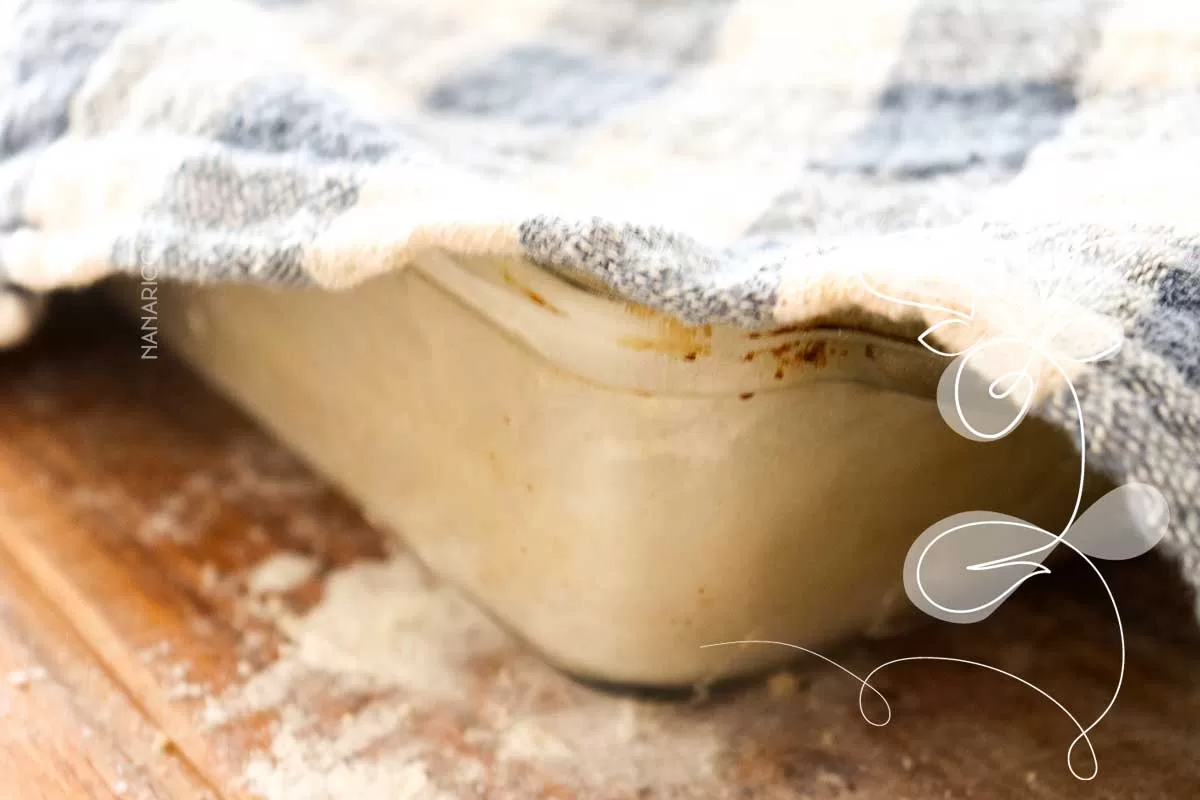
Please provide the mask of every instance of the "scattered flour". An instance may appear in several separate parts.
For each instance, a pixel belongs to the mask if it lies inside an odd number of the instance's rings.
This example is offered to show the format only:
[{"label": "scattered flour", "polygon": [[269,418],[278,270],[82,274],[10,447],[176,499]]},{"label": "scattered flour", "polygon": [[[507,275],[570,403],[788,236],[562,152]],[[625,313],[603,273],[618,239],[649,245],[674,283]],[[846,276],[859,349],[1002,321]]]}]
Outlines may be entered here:
[{"label": "scattered flour", "polygon": [[211,562],[206,562],[202,565],[200,574],[201,588],[206,592],[212,593],[217,591],[221,587],[222,579],[221,571]]},{"label": "scattered flour", "polygon": [[31,667],[33,668],[12,671],[7,674],[6,679],[9,685],[15,688],[23,688],[32,683],[43,680],[47,677],[47,673],[45,669],[41,667]]},{"label": "scattered flour", "polygon": [[305,613],[290,612],[283,603],[259,606],[289,642],[276,660],[228,689],[206,712],[231,721],[265,714],[269,720],[269,747],[242,765],[243,788],[267,800],[447,800],[451,798],[543,796],[549,785],[577,787],[580,796],[631,796],[645,786],[688,788],[670,795],[691,800],[714,795],[693,793],[689,787],[712,786],[722,744],[709,720],[689,719],[672,708],[596,693],[568,679],[521,649],[490,619],[455,590],[431,578],[409,555],[399,555],[386,561],[360,563],[324,576],[322,599]]},{"label": "scattered flour", "polygon": [[[404,729],[412,709],[394,695],[405,689],[426,703],[462,697],[468,661],[506,647],[508,639],[491,620],[451,589],[432,583],[412,558],[400,557],[388,561],[358,564],[326,576],[322,600],[305,614],[292,614],[281,604],[260,605],[293,646],[283,648],[280,658],[233,689],[204,711],[222,721],[266,711],[279,714],[271,735],[270,756],[255,757],[242,769],[245,788],[269,800],[451,800],[431,781],[420,737],[409,737],[410,744],[388,745],[383,756],[369,754],[372,745]],[[258,567],[250,579],[251,591],[258,594],[284,591],[311,577],[316,564],[296,556],[276,556]],[[374,697],[389,695],[342,714],[331,730],[319,711],[333,697]]]},{"label": "scattered flour", "polygon": [[169,655],[172,649],[170,641],[162,640],[139,651],[139,658],[143,664],[148,664],[153,663]]},{"label": "scattered flour", "polygon": [[317,572],[318,564],[313,558],[290,552],[280,552],[266,559],[255,568],[249,577],[248,586],[251,593],[258,595],[276,593],[285,593],[305,583]]},{"label": "scattered flour", "polygon": [[219,514],[221,506],[215,493],[216,483],[210,474],[198,473],[189,476],[177,490],[161,500],[140,526],[137,532],[138,538],[146,542],[169,541],[180,543],[190,543],[204,533]]},{"label": "scattered flour", "polygon": [[252,439],[233,441],[223,460],[210,470],[188,475],[179,486],[161,498],[137,530],[137,537],[146,542],[169,541],[185,544],[195,542],[208,533],[226,503],[252,501],[257,505],[283,505],[319,495],[325,488],[314,476],[299,467],[298,462],[279,446]]},{"label": "scattered flour", "polygon": [[501,650],[509,638],[488,618],[449,586],[431,584],[419,566],[411,558],[398,558],[386,562],[364,563],[333,574],[326,580],[323,601],[302,617],[279,610],[276,624],[296,646],[295,657],[312,668],[340,674],[352,674],[376,679],[382,685],[398,686],[437,696],[458,695],[462,689],[461,673],[470,660]]},{"label": "scattered flour", "polygon": [[548,758],[555,759],[569,759],[578,755],[564,742],[547,731],[544,727],[534,720],[523,719],[517,721],[508,728],[502,740],[498,753],[499,757],[506,760],[519,760],[528,759],[543,760]]},{"label": "scattered flour", "polygon": [[373,741],[395,730],[401,722],[402,711],[378,708],[343,721],[341,729],[331,737],[305,736],[303,731],[311,722],[307,714],[293,706],[283,708],[278,731],[271,744],[271,758],[256,758],[244,767],[243,777],[246,788],[271,800],[333,800],[338,797],[360,800],[450,800],[431,781],[418,753],[389,752],[387,758],[370,758],[360,754]]}]

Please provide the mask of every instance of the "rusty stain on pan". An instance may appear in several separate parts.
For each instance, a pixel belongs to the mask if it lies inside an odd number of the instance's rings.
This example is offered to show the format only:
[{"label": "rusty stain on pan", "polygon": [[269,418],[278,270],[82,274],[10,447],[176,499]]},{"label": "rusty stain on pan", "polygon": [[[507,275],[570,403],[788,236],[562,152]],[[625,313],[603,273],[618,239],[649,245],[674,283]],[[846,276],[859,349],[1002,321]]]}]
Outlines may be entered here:
[{"label": "rusty stain on pan", "polygon": [[521,292],[525,297],[535,304],[558,316],[566,316],[565,312],[552,304],[542,295],[519,281],[508,268],[504,268],[501,273],[505,283]]},{"label": "rusty stain on pan", "polygon": [[689,326],[668,317],[651,312],[632,306],[627,306],[630,310],[637,308],[633,313],[638,316],[655,319],[659,331],[653,336],[623,336],[617,340],[620,345],[634,350],[655,352],[680,357],[687,361],[696,361],[699,357],[711,355],[712,325],[706,325],[697,327]]}]

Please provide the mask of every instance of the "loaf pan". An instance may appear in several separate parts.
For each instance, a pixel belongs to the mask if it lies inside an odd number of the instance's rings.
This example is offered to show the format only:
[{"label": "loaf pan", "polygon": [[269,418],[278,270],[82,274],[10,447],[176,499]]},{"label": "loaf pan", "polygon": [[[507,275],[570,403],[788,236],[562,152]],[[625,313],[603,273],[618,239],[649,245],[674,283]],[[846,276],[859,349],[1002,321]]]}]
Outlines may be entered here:
[{"label": "loaf pan", "polygon": [[[915,344],[862,330],[789,328],[765,331],[689,326],[580,286],[524,260],[453,256],[433,251],[409,268],[340,292],[233,285],[158,287],[158,322],[164,342],[352,498],[370,519],[400,535],[432,569],[454,583],[550,662],[586,679],[651,688],[704,684],[776,665],[797,655],[786,647],[703,647],[733,640],[776,640],[821,649],[855,635],[880,631],[911,609],[903,593],[902,567],[908,546],[928,525],[956,512],[984,509],[1013,514],[1051,528],[1066,522],[1076,487],[1078,461],[1064,437],[1031,419],[1004,440],[983,444],[960,438],[940,418],[933,398],[945,361]],[[138,285],[125,283],[114,289],[136,307]]]}]

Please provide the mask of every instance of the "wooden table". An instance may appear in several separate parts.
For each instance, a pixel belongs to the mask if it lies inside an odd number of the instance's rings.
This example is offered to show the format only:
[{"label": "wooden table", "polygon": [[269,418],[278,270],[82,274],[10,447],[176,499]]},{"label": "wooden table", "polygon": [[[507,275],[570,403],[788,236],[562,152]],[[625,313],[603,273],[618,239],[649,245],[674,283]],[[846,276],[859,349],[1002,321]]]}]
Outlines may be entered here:
[{"label": "wooden table", "polygon": [[[582,686],[544,666],[448,588],[421,572],[408,555],[239,414],[169,358],[141,361],[138,334],[85,296],[61,299],[50,327],[29,347],[0,357],[0,796],[7,798],[476,798],[1075,798],[1184,798],[1200,796],[1200,642],[1190,623],[1188,600],[1166,565],[1149,558],[1108,570],[1127,625],[1128,673],[1116,707],[1093,733],[1100,776],[1085,785],[1071,776],[1064,760],[1075,730],[1062,712],[1028,688],[999,675],[957,664],[921,662],[892,667],[875,680],[893,706],[891,724],[873,728],[858,715],[858,687],[851,677],[806,656],[793,671],[694,698],[639,697]],[[1119,667],[1118,639],[1098,582],[1084,570],[1063,568],[1027,587],[994,618],[974,626],[937,625],[890,640],[855,644],[830,653],[860,674],[891,658],[925,654],[978,659],[1020,674],[1050,692],[1087,724],[1108,701]]]}]

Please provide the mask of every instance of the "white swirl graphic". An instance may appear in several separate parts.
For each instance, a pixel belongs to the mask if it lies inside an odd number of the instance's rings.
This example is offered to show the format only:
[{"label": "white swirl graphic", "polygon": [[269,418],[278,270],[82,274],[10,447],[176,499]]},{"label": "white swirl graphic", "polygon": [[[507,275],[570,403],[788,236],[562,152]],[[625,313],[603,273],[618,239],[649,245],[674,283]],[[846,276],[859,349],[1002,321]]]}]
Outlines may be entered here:
[{"label": "white swirl graphic", "polygon": [[[754,640],[707,645],[762,644],[785,646],[813,655],[845,672],[860,683],[859,710],[864,720],[875,727],[889,724],[891,707],[870,680],[888,666],[915,661],[953,662],[977,667],[1009,677],[1040,694],[1065,714],[1079,732],[1067,750],[1067,768],[1080,781],[1094,780],[1100,768],[1089,735],[1111,711],[1121,690],[1126,670],[1126,642],[1120,612],[1111,590],[1093,559],[1119,560],[1133,558],[1148,552],[1164,537],[1169,519],[1169,505],[1160,491],[1145,484],[1131,483],[1115,488],[1081,514],[1086,474],[1086,431],[1080,399],[1064,363],[1090,364],[1115,355],[1122,345],[1119,332],[1103,346],[1086,348],[1076,355],[1079,343],[1069,335],[1072,322],[1045,329],[1033,340],[1011,335],[983,339],[960,351],[947,351],[930,342],[932,337],[953,327],[966,330],[975,317],[974,301],[967,312],[903,299],[878,291],[861,275],[861,285],[878,298],[922,310],[952,315],[928,328],[917,340],[932,353],[953,359],[938,384],[937,402],[944,421],[961,436],[979,442],[997,441],[1015,430],[1031,410],[1044,364],[1060,376],[1071,396],[1076,411],[1079,459],[1077,491],[1069,520],[1057,534],[1024,520],[990,511],[967,511],[934,523],[914,541],[904,565],[906,595],[922,612],[944,621],[966,625],[986,618],[1033,576],[1051,573],[1043,562],[1056,547],[1063,544],[1087,563],[1103,587],[1113,611],[1120,640],[1120,664],[1111,698],[1099,714],[1086,726],[1058,699],[1024,678],[986,663],[942,656],[916,656],[889,660],[862,677],[818,652],[789,643]],[[877,722],[868,715],[863,700],[868,689],[882,702],[886,717]],[[1091,765],[1083,772],[1073,763],[1080,743],[1086,745]],[[982,375],[1000,375],[988,383]]]}]

